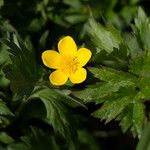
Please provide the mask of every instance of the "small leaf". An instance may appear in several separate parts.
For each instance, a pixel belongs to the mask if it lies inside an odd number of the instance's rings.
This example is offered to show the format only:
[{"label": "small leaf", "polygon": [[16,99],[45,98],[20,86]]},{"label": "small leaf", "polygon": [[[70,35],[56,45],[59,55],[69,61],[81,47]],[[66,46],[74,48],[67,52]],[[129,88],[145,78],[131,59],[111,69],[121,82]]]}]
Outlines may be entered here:
[{"label": "small leaf", "polygon": [[132,104],[128,104],[130,105],[126,105],[128,106],[123,110],[121,116],[122,114],[121,118],[120,125],[123,132],[124,133],[132,126],[132,122],[133,110],[133,105]]},{"label": "small leaf", "polygon": [[49,31],[47,29],[42,35],[40,38],[39,43],[42,48],[45,48],[47,38],[49,34]]},{"label": "small leaf", "polygon": [[131,54],[131,58],[134,59],[135,59],[139,56],[143,54],[143,51],[138,41],[137,40],[136,36],[131,34],[125,34],[125,40],[127,45],[129,49],[129,53]]},{"label": "small leaf", "polygon": [[141,136],[143,125],[145,114],[144,110],[145,108],[144,104],[142,103],[137,103],[139,102],[135,103],[134,102],[133,113],[133,125],[131,129],[131,130],[135,131],[135,135],[138,134],[138,137],[141,138]]},{"label": "small leaf", "polygon": [[4,132],[0,132],[0,142],[4,143],[5,144],[9,144],[14,142],[14,139],[8,135],[8,134]]},{"label": "small leaf", "polygon": [[2,100],[0,98],[0,115],[11,115],[12,117],[13,114]]}]

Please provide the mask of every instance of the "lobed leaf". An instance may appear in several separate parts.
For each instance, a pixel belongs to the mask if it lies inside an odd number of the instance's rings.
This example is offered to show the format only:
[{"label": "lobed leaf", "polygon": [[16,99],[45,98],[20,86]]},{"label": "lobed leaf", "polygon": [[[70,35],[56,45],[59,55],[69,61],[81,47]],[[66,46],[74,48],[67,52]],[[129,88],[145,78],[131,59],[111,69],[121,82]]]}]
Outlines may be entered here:
[{"label": "lobed leaf", "polygon": [[10,80],[10,83],[12,91],[20,95],[29,95],[33,89],[35,84],[40,77],[41,68],[38,65],[35,58],[35,54],[31,51],[30,51],[25,47],[23,43],[19,41],[18,45],[17,45],[13,42],[4,39],[2,42],[7,45],[10,49],[8,51],[10,55],[9,54],[12,63],[7,65],[3,70],[6,76],[6,78]]},{"label": "lobed leaf", "polygon": [[110,25],[107,27],[106,28],[100,24],[99,24],[92,18],[90,18],[89,21],[87,28],[87,32],[89,35],[95,46],[101,50],[105,50],[107,53],[111,53],[115,47],[116,48],[119,49],[119,45],[121,44],[122,40],[121,36],[120,35],[119,31],[117,31],[114,27]]},{"label": "lobed leaf", "polygon": [[136,77],[133,76],[129,74],[122,71],[118,71],[114,69],[106,67],[102,67],[104,68],[89,68],[89,69],[93,74],[95,77],[106,82],[99,83],[95,86],[91,86],[83,90],[78,91],[74,92],[75,96],[81,99],[83,99],[84,102],[90,102],[94,101],[100,103],[104,101],[104,99],[103,98],[107,96],[107,97],[116,92],[123,87],[135,87],[136,85]]},{"label": "lobed leaf", "polygon": [[129,85],[134,85],[134,83],[136,79],[135,77],[130,74],[126,72],[116,70],[116,69],[105,67],[97,68],[95,67],[91,68],[93,67],[89,68],[90,72],[92,72],[94,76],[95,77],[103,81],[107,81],[108,82],[110,81],[115,82],[124,81],[129,82]]},{"label": "lobed leaf", "polygon": [[69,141],[70,139],[74,139],[76,137],[76,133],[74,121],[75,121],[73,115],[72,116],[69,110],[59,99],[61,96],[59,98],[59,95],[55,93],[55,95],[53,91],[54,90],[48,89],[44,89],[40,91],[39,91],[33,95],[32,96],[32,97],[36,97],[42,99],[40,100],[44,103],[47,113],[47,118],[48,122],[52,125],[56,133],[57,132],[61,134],[61,135]]},{"label": "lobed leaf", "polygon": [[94,117],[99,118],[103,120],[106,120],[106,123],[112,120],[113,119],[115,119],[123,110],[131,101],[131,98],[127,96],[124,97],[116,99],[112,99],[111,101],[106,101],[100,109],[96,110],[93,114]]}]

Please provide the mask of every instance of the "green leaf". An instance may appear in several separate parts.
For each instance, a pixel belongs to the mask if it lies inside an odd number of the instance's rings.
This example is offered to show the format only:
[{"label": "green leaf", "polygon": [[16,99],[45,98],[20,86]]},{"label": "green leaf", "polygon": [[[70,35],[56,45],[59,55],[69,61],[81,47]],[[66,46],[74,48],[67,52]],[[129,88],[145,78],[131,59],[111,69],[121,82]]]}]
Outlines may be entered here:
[{"label": "green leaf", "polygon": [[95,67],[91,68],[93,67],[89,68],[90,72],[92,72],[94,76],[95,77],[103,81],[105,81],[110,82],[108,81],[116,82],[123,81],[128,82],[128,85],[134,86],[135,85],[134,81],[135,83],[136,78],[130,74],[126,72],[116,70],[111,68],[105,67],[97,68]]},{"label": "green leaf", "polygon": [[110,82],[98,84],[97,85],[92,87],[92,86],[83,90],[78,91],[74,92],[74,95],[79,98],[83,100],[83,101],[87,103],[92,102],[101,103],[107,99],[108,98],[104,98],[110,96],[116,92],[122,87],[129,87],[128,82],[123,81],[117,82],[115,83],[110,81]]},{"label": "green leaf", "polygon": [[150,52],[148,52],[144,58],[144,60],[141,72],[141,76],[148,77],[150,77]]},{"label": "green leaf", "polygon": [[145,102],[145,100],[149,100],[150,96],[149,87],[150,89],[149,83],[150,85],[150,78],[148,77],[140,77],[138,81],[137,85],[140,90],[141,94],[142,92],[142,97],[141,97]]},{"label": "green leaf", "polygon": [[115,99],[114,99],[107,101],[103,104],[102,108],[99,109],[94,112],[93,115],[94,117],[99,118],[103,120],[105,119],[106,121],[106,123],[112,120],[113,119],[115,119],[123,110],[131,101],[131,97],[126,96],[121,98]]},{"label": "green leaf", "polygon": [[130,54],[132,59],[136,59],[138,57],[143,54],[143,51],[135,35],[131,34],[127,33],[129,34],[125,34],[124,37],[125,37],[125,41],[129,49],[130,50],[128,50]]},{"label": "green leaf", "polygon": [[77,97],[81,99],[86,103],[93,102],[93,101],[99,103],[103,102],[105,100],[104,97],[110,95],[115,92],[119,90],[119,88],[118,84],[113,85],[115,84],[111,82],[109,83],[99,84],[99,87],[98,84],[95,88],[94,86],[92,87],[87,88],[83,90],[77,91],[76,90],[73,94]]},{"label": "green leaf", "polygon": [[47,29],[42,35],[40,38],[39,43],[42,48],[45,48],[46,44],[46,41],[49,34],[49,31]]},{"label": "green leaf", "polygon": [[144,111],[145,107],[144,104],[139,102],[139,104],[137,101],[135,104],[134,102],[133,113],[133,121],[132,119],[133,123],[131,130],[135,133],[136,136],[137,134],[140,139],[141,137],[141,136],[143,125],[144,120],[145,116],[145,112]]},{"label": "green leaf", "polygon": [[67,16],[66,15],[65,20],[71,24],[75,24],[76,22],[76,24],[80,22],[82,22],[86,20],[87,20],[87,14],[72,14]]},{"label": "green leaf", "polygon": [[150,139],[150,122],[147,122],[145,126],[143,131],[142,136],[139,141],[137,145],[136,150],[149,150],[150,146],[150,141],[149,143]]},{"label": "green leaf", "polygon": [[130,72],[136,75],[140,76],[141,72],[142,68],[143,70],[144,58],[142,56],[138,56],[138,57],[130,62],[129,68],[129,72]]},{"label": "green leaf", "polygon": [[9,109],[5,103],[0,99],[0,115],[11,115],[12,117],[13,114]]},{"label": "green leaf", "polygon": [[2,70],[3,66],[3,63],[0,67],[0,87],[4,88],[5,86],[5,88],[9,86],[9,80],[5,78],[5,76]]},{"label": "green leaf", "polygon": [[7,106],[5,102],[0,98],[0,128],[3,128],[10,124],[10,121],[8,117],[11,117],[15,115],[11,112],[11,111]]},{"label": "green leaf", "polygon": [[107,123],[113,119],[120,120],[120,125],[122,129],[123,132],[126,132],[130,127],[134,136],[138,135],[139,139],[141,136],[141,134],[143,126],[145,116],[145,112],[144,111],[145,107],[143,103],[141,102],[139,102],[140,97],[137,97],[136,93],[132,92],[131,89],[121,89],[123,90],[119,91],[117,95],[114,94],[110,97],[106,98],[104,104],[97,110],[93,113],[93,116],[97,118],[99,118],[103,120],[106,120],[106,124]]},{"label": "green leaf", "polygon": [[0,142],[4,143],[5,144],[9,144],[14,142],[14,139],[8,135],[8,134],[4,132],[0,132]]},{"label": "green leaf", "polygon": [[141,135],[143,127],[144,120],[145,116],[145,112],[144,111],[145,107],[143,103],[139,102],[137,100],[132,103],[131,103],[126,107],[122,113],[122,115],[119,120],[121,120],[120,123],[121,128],[123,132],[125,132],[130,128],[132,129],[130,129],[135,137],[137,134],[140,139]]},{"label": "green leaf", "polygon": [[[133,104],[129,104],[126,108],[125,107],[123,111],[122,111],[120,124],[118,125],[120,125],[123,132],[124,133],[132,126],[132,122],[133,110]],[[120,116],[119,117],[120,119]]]},{"label": "green leaf", "polygon": [[19,142],[21,143],[17,142],[19,143],[14,143],[9,145],[7,148],[7,150],[29,150],[29,149],[25,143]]},{"label": "green leaf", "polygon": [[[99,104],[100,103],[104,102],[104,104],[97,110],[93,113],[93,117],[99,118],[103,120],[106,120],[106,123],[114,119],[120,120],[120,125],[124,133],[125,132],[126,132],[130,127],[133,134],[134,135],[138,135],[139,139],[140,138],[143,124],[145,116],[144,110],[144,106],[143,102],[139,103],[142,99],[149,98],[149,68],[148,70],[149,66],[148,67],[149,62],[148,55],[145,58],[144,62],[136,58],[133,66],[132,72],[141,75],[140,78],[137,77],[129,73],[121,71],[106,67],[96,68],[89,68],[90,72],[92,72],[94,76],[102,81],[104,81],[92,86],[90,86],[81,91],[78,91],[74,92],[77,97],[81,99],[85,102],[95,102]],[[134,64],[136,67],[136,63],[140,64],[138,69],[134,68]],[[138,87],[140,91],[139,92],[136,88]],[[141,69],[138,71],[139,67]]]},{"label": "green leaf", "polygon": [[[70,90],[54,89],[49,88],[49,93],[50,93],[52,98],[54,99],[58,99],[56,100],[59,101],[68,105],[69,106],[74,107],[81,106],[85,108],[86,108],[86,107],[82,102],[77,99],[72,97],[71,95],[70,97],[71,92]],[[40,86],[38,87],[37,85],[34,89],[34,91],[32,93],[31,98],[35,96],[36,96],[37,93],[40,92],[41,88],[40,90]],[[43,88],[42,89],[43,91]]]},{"label": "green leaf", "polygon": [[150,83],[150,54],[149,52],[147,53],[142,57],[137,57],[134,61],[130,63],[130,72],[134,73],[134,74],[138,75],[137,86],[140,90],[141,94],[142,92],[142,96],[141,98],[145,100],[149,100],[150,96],[150,94],[149,90],[150,86],[149,87]]},{"label": "green leaf", "polygon": [[47,113],[47,118],[48,122],[52,125],[56,133],[57,132],[61,134],[61,135],[69,141],[70,140],[72,140],[76,138],[76,134],[75,125],[74,123],[75,119],[73,115],[65,105],[59,100],[58,95],[58,93],[56,97],[56,92],[54,96],[54,92],[50,89],[44,89],[40,91],[39,91],[32,96],[32,97],[36,97],[42,99],[40,100],[44,103]]},{"label": "green leaf", "polygon": [[104,101],[105,100],[104,97],[109,96],[114,93],[118,91],[119,91],[120,88],[125,87],[134,87],[136,86],[135,81],[136,83],[136,78],[133,76],[129,74],[122,71],[117,71],[117,70],[105,67],[101,68],[89,68],[89,69],[93,74],[95,77],[106,82],[103,82],[93,86],[91,86],[83,90],[78,91],[74,92],[74,95],[79,98],[84,100],[84,102],[90,102],[94,101],[99,103]]},{"label": "green leaf", "polygon": [[148,23],[148,19],[144,11],[141,7],[139,7],[138,12],[137,18],[135,20],[135,25],[140,29],[143,24],[144,22],[145,24],[146,19]]},{"label": "green leaf", "polygon": [[136,4],[134,5],[128,5],[124,6],[120,12],[121,15],[125,20],[127,24],[131,24],[130,23],[135,15],[136,15],[137,10],[137,6],[136,3],[138,2],[133,2]]},{"label": "green leaf", "polygon": [[10,84],[12,91],[20,95],[29,95],[33,89],[35,84],[39,78],[40,76],[41,69],[38,65],[36,61],[35,55],[33,51],[29,51],[24,45],[22,42],[18,41],[19,46],[15,44],[15,43],[8,40],[2,40],[3,43],[7,45],[10,49],[8,50],[10,54],[10,56],[9,54],[12,63],[6,66],[3,71],[6,75],[6,78],[10,80]]},{"label": "green leaf", "polygon": [[150,21],[148,17],[147,17],[145,13],[141,7],[139,7],[138,11],[138,15],[136,19],[135,20],[135,26],[133,28],[136,35],[139,36],[139,40],[140,39],[144,50],[150,50]]},{"label": "green leaf", "polygon": [[4,4],[4,0],[0,0],[0,9]]},{"label": "green leaf", "polygon": [[122,39],[119,32],[112,26],[110,25],[107,27],[102,26],[102,25],[97,23],[93,18],[90,18],[89,21],[89,23],[86,30],[89,35],[95,46],[101,50],[105,50],[107,53],[111,53],[115,47],[116,48],[119,49],[119,47],[120,43],[121,45]]},{"label": "green leaf", "polygon": [[41,19],[34,18],[30,23],[28,27],[28,31],[29,30],[33,32],[38,31],[45,25],[46,20],[43,18],[39,18]]}]

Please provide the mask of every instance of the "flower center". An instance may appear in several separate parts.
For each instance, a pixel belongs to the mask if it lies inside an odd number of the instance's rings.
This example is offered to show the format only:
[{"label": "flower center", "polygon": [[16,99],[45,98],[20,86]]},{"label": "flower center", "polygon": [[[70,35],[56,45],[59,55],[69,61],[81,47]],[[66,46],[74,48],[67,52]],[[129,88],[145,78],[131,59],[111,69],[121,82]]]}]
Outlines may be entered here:
[{"label": "flower center", "polygon": [[79,64],[77,57],[65,56],[62,58],[61,65],[61,69],[63,72],[69,76],[72,74],[74,74],[78,68]]}]

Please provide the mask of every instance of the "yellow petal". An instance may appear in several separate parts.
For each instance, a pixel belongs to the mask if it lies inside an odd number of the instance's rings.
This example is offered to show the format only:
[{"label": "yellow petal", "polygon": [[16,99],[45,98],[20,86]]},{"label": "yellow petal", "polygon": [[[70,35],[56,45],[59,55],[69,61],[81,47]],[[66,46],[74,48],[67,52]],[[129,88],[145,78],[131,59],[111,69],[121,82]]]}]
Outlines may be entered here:
[{"label": "yellow petal", "polygon": [[77,51],[77,47],[75,42],[72,37],[68,36],[67,36],[63,38],[59,41],[58,46],[59,53],[62,55],[68,56],[69,55],[73,56],[73,54],[74,56]]},{"label": "yellow petal", "polygon": [[46,66],[53,69],[58,69],[60,66],[61,57],[62,57],[59,53],[53,50],[47,50],[43,52],[42,55],[42,60],[45,66]]},{"label": "yellow petal", "polygon": [[69,79],[70,79],[72,83],[77,84],[82,82],[85,81],[87,74],[87,73],[86,69],[82,68],[79,68],[76,72],[69,77]]},{"label": "yellow petal", "polygon": [[59,85],[64,85],[67,81],[68,80],[68,76],[63,73],[63,72],[59,70],[55,70],[57,71],[52,72],[49,77],[50,82],[54,85],[61,86]]},{"label": "yellow petal", "polygon": [[82,67],[86,65],[86,64],[90,59],[92,54],[90,50],[86,48],[80,48],[77,52],[77,58],[79,62],[79,65]]}]

